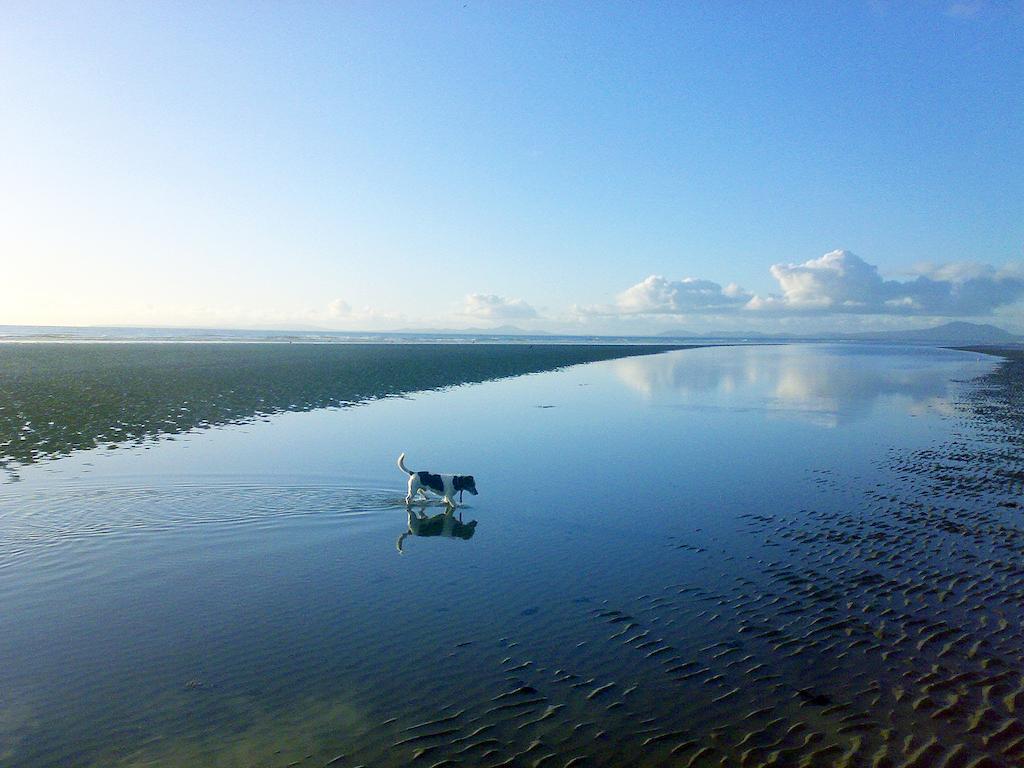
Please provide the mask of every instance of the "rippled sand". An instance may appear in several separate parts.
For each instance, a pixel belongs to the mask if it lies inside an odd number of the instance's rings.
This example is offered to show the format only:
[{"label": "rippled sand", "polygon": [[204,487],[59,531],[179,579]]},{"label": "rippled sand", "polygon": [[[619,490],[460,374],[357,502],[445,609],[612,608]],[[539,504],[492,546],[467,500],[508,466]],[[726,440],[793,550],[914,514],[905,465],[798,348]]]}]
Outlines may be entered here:
[{"label": "rippled sand", "polygon": [[[473,574],[438,574],[427,623],[380,605],[379,625],[339,619],[332,635],[293,638],[289,624],[261,628],[280,649],[301,648],[265,681],[260,652],[235,660],[227,648],[212,649],[244,683],[224,692],[218,667],[179,680],[177,694],[139,715],[127,711],[99,720],[108,731],[101,744],[80,743],[83,765],[353,766],[899,766],[904,768],[1014,766],[1024,763],[1024,525],[1024,362],[1019,357],[966,387],[947,416],[953,438],[910,453],[891,452],[868,480],[811,467],[806,507],[742,514],[742,546],[728,549],[699,532],[665,535],[661,547],[669,562],[643,590],[606,592],[598,575],[551,587],[550,595],[514,613],[474,586]],[[281,507],[354,513],[342,488],[279,489],[267,496],[257,488],[181,489],[162,492],[155,520],[192,505],[190,493],[209,493],[209,515],[182,519],[236,536],[239,519],[219,516],[218,492],[234,500],[251,495],[257,525],[261,502],[271,512]],[[130,535],[139,501],[130,499],[106,521],[112,535]],[[24,733],[31,711],[0,706],[0,735]],[[13,557],[37,557],[47,537],[23,535]],[[631,549],[617,564],[626,575],[645,569],[644,551]],[[66,745],[37,751],[39,765],[67,763]],[[395,501],[383,490],[370,504],[385,507]],[[153,733],[149,721],[163,722],[167,733]],[[333,646],[346,649],[343,659],[330,656]],[[16,744],[10,754],[32,753]],[[447,614],[446,601],[461,608]]]},{"label": "rippled sand", "polygon": [[[586,597],[577,600],[577,623],[537,627],[560,652],[538,653],[536,639],[526,632],[501,638],[488,651],[497,665],[481,690],[425,702],[424,718],[384,719],[350,750],[317,764],[469,765],[892,766],[1012,766],[1024,763],[1024,607],[1024,492],[1024,364],[1018,358],[972,386],[955,417],[967,426],[951,443],[905,456],[891,456],[891,481],[858,489],[836,488],[830,473],[815,473],[823,497],[850,494],[848,509],[747,516],[747,530],[770,554],[756,563],[755,577],[723,575],[721,588],[674,583],[617,605]],[[681,556],[712,557],[700,545],[673,541]],[[453,644],[451,657],[476,652]]]}]

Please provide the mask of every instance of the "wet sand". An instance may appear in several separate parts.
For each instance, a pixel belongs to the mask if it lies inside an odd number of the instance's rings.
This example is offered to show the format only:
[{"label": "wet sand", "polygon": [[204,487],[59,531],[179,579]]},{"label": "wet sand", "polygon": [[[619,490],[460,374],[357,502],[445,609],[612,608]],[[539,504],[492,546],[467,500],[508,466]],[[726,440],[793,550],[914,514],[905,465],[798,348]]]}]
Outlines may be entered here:
[{"label": "wet sand", "polygon": [[[247,685],[222,693],[221,681],[230,677],[210,659],[210,671],[180,680],[176,696],[160,705],[168,721],[104,723],[118,738],[80,745],[83,765],[297,766],[899,766],[901,768],[1016,766],[1024,763],[1024,355],[1008,351],[1006,363],[959,389],[944,418],[943,440],[906,452],[884,450],[871,477],[848,476],[833,468],[806,467],[810,490],[802,507],[788,507],[781,493],[765,510],[740,513],[739,545],[726,546],[700,530],[651,532],[660,549],[618,547],[606,531],[599,540],[617,569],[606,577],[579,563],[580,581],[545,585],[540,595],[523,605],[495,598],[481,572],[428,574],[439,586],[400,604],[375,606],[372,626],[350,619],[313,645],[284,622],[267,631],[287,654],[266,685]],[[512,594],[536,595],[528,567]],[[283,705],[285,683],[307,693]],[[570,537],[559,555],[575,566]],[[255,652],[242,666],[270,663]],[[330,610],[322,605],[295,605],[299,611]],[[332,647],[345,649],[344,657],[327,656]]]},{"label": "wet sand", "polygon": [[164,344],[0,343],[0,467],[29,463],[103,445],[111,447],[228,423],[238,423],[282,412],[348,406],[378,398],[551,370],[582,363],[689,348],[677,345],[344,344],[186,343]]},{"label": "wet sand", "polygon": [[[578,626],[547,625],[549,657],[536,653],[536,638],[509,636],[497,640],[494,686],[478,696],[455,697],[419,721],[382,719],[363,743],[325,765],[391,764],[515,766],[519,765],[770,766],[898,766],[902,768],[1013,766],[1024,764],[1024,452],[1024,355],[1013,351],[995,372],[972,383],[956,406],[954,440],[935,448],[889,457],[889,481],[859,488],[840,487],[831,472],[815,472],[822,498],[849,497],[849,507],[795,510],[745,516],[747,534],[758,539],[767,555],[731,574],[723,568],[714,584],[672,583],[623,603],[579,598]],[[722,558],[696,543],[673,541],[668,546],[722,568]],[[469,651],[455,645],[452,659]]]}]

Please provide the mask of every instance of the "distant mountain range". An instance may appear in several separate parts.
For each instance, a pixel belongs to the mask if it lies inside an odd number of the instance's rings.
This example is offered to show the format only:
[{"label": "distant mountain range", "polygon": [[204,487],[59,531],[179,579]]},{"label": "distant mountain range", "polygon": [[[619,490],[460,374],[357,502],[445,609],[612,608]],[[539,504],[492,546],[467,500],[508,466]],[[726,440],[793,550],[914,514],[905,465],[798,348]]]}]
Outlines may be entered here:
[{"label": "distant mountain range", "polygon": [[966,322],[951,322],[930,328],[902,330],[820,334],[790,334],[776,333],[770,334],[754,331],[727,331],[698,334],[677,330],[664,331],[658,336],[676,338],[761,339],[781,340],[786,339],[826,339],[928,343],[954,345],[987,345],[1024,343],[1024,336],[1016,335],[996,326]]},{"label": "distant mountain range", "polygon": [[889,331],[808,334],[770,333],[750,330],[738,331],[715,331],[700,333],[679,329],[668,330],[656,335],[632,335],[555,333],[541,330],[527,330],[511,325],[483,328],[449,329],[405,329],[389,331],[333,331],[304,328],[285,330],[114,327],[0,326],[0,340],[81,341],[272,341],[282,342],[411,341],[417,342],[491,339],[530,343],[581,343],[648,342],[655,338],[665,342],[744,341],[756,342],[811,341],[867,341],[929,344],[946,346],[999,345],[1024,344],[1024,336],[1014,334],[993,325],[964,322],[951,322],[930,328]]},{"label": "distant mountain range", "polygon": [[963,322],[951,322],[936,327],[913,330],[876,332],[849,334],[849,338],[871,340],[914,341],[942,343],[971,344],[995,344],[1024,342],[1024,337],[1016,335],[994,325]]}]

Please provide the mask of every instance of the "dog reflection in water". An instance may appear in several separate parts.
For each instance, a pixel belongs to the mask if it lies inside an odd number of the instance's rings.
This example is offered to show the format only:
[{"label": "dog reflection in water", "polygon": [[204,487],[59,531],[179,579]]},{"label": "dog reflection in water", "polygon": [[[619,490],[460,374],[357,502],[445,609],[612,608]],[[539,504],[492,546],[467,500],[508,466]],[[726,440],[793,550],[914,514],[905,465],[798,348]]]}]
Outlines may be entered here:
[{"label": "dog reflection in water", "polygon": [[424,513],[425,505],[416,510],[407,506],[408,516],[408,530],[397,538],[396,546],[399,553],[403,553],[403,547],[405,539],[410,536],[425,537],[441,537],[468,540],[474,535],[477,524],[476,520],[464,523],[460,515],[456,516],[454,508],[446,505],[444,512],[429,517]]}]

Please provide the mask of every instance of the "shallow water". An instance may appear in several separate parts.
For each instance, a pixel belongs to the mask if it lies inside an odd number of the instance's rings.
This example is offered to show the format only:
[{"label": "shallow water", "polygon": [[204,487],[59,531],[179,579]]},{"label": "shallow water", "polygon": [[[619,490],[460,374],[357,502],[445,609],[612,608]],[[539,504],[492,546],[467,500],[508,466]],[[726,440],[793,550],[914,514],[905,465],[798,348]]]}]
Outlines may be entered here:
[{"label": "shallow water", "polygon": [[622,345],[454,343],[447,344],[171,343],[0,343],[0,468],[16,475],[17,466],[96,447],[145,442],[153,437],[232,423],[239,424],[280,413],[350,406],[380,398],[555,369],[569,365],[684,348],[678,345],[636,344]]},{"label": "shallow water", "polygon": [[[345,408],[281,414],[255,423],[196,431],[144,446],[86,451],[19,469],[20,480],[0,488],[0,765],[405,765],[526,763],[569,764],[576,757],[607,765],[713,761],[763,748],[747,764],[768,762],[772,751],[829,761],[857,747],[850,764],[866,764],[887,729],[922,734],[910,704],[864,722],[875,689],[913,686],[861,646],[847,587],[876,583],[861,570],[839,577],[841,568],[885,557],[887,544],[856,543],[844,559],[819,521],[828,520],[840,539],[890,513],[878,496],[920,496],[897,460],[975,437],[961,406],[967,381],[992,370],[997,361],[971,353],[869,346],[783,346],[697,349],[611,361]],[[412,468],[473,473],[481,493],[461,508],[464,538],[408,535],[402,476],[393,463],[401,450]],[[826,550],[839,554],[812,582],[805,572]],[[906,663],[926,674],[934,661],[922,646]],[[856,618],[874,633],[881,620],[865,605]],[[818,626],[854,648],[803,633]],[[907,760],[921,746],[907,741]]]}]

